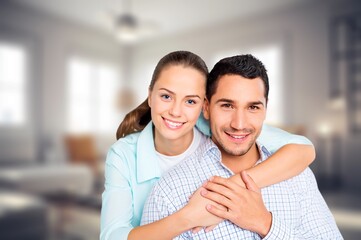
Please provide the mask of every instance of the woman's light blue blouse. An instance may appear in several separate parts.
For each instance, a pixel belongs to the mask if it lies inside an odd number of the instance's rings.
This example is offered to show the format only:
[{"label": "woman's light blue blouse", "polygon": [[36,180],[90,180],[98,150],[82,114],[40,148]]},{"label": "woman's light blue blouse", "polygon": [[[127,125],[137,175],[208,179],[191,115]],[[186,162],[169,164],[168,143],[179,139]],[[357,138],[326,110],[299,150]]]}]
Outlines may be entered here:
[{"label": "woman's light blue blouse", "polygon": [[[105,189],[102,196],[101,225],[100,239],[126,239],[129,233],[133,227],[139,226],[144,204],[147,197],[155,182],[161,177],[162,173],[158,164],[153,138],[152,123],[149,123],[142,132],[132,134],[120,139],[110,147],[107,156],[105,166]],[[264,125],[259,140],[268,149],[273,153],[283,146],[290,143],[303,144],[312,144],[308,139],[302,136],[291,134],[280,129]],[[208,123],[201,117],[197,123],[197,128],[206,135],[210,134]]]}]

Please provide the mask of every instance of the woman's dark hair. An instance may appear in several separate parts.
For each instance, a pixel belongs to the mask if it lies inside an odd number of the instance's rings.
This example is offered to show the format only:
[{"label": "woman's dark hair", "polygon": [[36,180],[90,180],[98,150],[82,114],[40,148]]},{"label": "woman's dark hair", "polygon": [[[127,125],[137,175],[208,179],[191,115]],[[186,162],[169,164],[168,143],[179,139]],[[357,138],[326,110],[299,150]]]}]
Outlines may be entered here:
[{"label": "woman's dark hair", "polygon": [[[187,51],[174,51],[164,56],[158,63],[155,68],[153,72],[152,78],[149,86],[149,90],[152,91],[155,83],[158,79],[162,71],[166,68],[170,66],[175,66],[180,65],[185,67],[189,67],[199,71],[201,73],[207,78],[208,74],[208,69],[204,61],[197,55],[191,52]],[[144,129],[146,125],[150,122],[151,118],[151,112],[150,108],[148,104],[148,98],[143,102],[136,108],[127,114],[119,126],[116,133],[116,138],[118,139],[126,136],[132,133],[140,131]]]},{"label": "woman's dark hair", "polygon": [[245,55],[239,55],[225,58],[216,63],[212,70],[210,71],[209,76],[207,81],[206,94],[208,101],[210,101],[212,96],[215,94],[218,85],[218,81],[222,76],[227,75],[238,75],[248,79],[253,79],[258,77],[262,79],[265,87],[265,96],[266,102],[268,102],[269,86],[269,82],[266,68],[260,60],[249,54]]}]

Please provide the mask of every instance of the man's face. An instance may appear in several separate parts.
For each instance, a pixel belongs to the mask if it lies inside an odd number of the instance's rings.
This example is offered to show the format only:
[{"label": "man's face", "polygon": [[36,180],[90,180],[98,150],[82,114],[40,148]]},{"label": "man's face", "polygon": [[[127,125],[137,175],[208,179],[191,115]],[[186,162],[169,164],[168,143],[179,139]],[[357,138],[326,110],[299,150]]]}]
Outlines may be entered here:
[{"label": "man's face", "polygon": [[244,155],[251,149],[256,147],[255,142],[261,131],[266,114],[266,99],[264,95],[265,89],[263,81],[259,78],[251,79],[247,79],[237,75],[225,75],[219,79],[217,88],[215,93],[212,97],[210,102],[207,100],[204,105],[204,117],[209,120],[212,133],[212,139],[217,145],[225,156],[240,156]]}]

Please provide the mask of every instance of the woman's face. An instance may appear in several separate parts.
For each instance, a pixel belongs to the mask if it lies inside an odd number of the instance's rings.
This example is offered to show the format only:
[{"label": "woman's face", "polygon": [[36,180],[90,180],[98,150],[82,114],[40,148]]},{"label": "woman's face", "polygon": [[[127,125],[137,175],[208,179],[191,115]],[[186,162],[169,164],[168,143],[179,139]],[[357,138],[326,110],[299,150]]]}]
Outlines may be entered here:
[{"label": "woman's face", "polygon": [[170,66],[163,69],[153,88],[149,93],[148,103],[151,108],[151,114],[152,120],[155,126],[155,137],[161,141],[179,140],[189,145],[193,138],[193,128],[200,114],[204,102],[205,94],[205,85],[206,77],[200,72],[191,67],[177,66]]}]

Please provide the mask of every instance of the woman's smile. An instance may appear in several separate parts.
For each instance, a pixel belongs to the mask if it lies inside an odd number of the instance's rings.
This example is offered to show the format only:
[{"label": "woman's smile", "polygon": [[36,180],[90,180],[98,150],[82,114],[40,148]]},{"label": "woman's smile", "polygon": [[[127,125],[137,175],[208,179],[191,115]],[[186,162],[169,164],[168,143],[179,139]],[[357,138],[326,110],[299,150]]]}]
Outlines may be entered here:
[{"label": "woman's smile", "polygon": [[171,129],[178,129],[182,127],[186,122],[183,122],[173,121],[169,119],[162,117],[166,126]]}]

